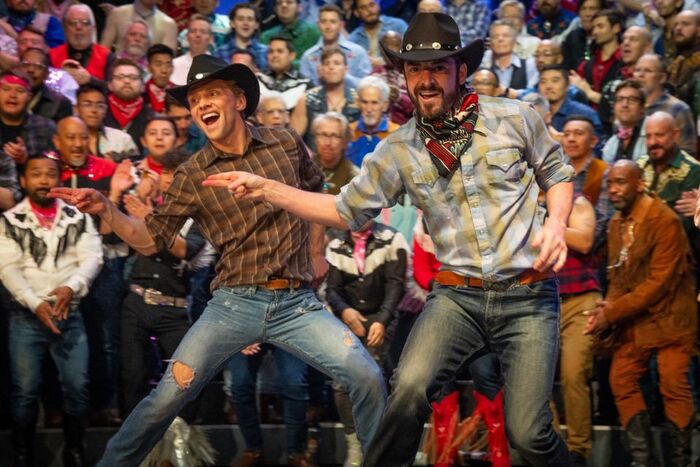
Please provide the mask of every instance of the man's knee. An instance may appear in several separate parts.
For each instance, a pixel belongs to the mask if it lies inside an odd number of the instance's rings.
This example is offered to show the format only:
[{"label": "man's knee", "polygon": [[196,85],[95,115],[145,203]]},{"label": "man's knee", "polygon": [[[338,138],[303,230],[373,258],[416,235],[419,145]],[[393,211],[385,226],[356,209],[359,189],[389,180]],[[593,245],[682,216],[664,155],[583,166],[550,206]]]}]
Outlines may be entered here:
[{"label": "man's knee", "polygon": [[195,373],[193,369],[189,366],[179,361],[175,361],[172,366],[172,374],[174,379],[176,383],[180,389],[188,389],[194,379]]}]

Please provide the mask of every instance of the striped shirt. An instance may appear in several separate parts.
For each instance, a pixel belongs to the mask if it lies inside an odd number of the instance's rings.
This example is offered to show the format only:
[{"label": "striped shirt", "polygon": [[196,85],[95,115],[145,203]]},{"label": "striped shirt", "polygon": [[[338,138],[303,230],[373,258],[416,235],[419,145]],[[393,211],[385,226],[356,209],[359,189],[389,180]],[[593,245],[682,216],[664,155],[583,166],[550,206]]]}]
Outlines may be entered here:
[{"label": "striped shirt", "polygon": [[532,267],[538,253],[530,244],[541,228],[545,213],[537,201],[539,189],[547,190],[557,183],[572,181],[573,168],[566,164],[559,145],[550,138],[542,118],[529,105],[512,100],[480,96],[479,115],[470,148],[460,159],[460,170],[449,179],[440,177],[417,133],[413,119],[379,143],[375,151],[364,159],[360,174],[347,185],[336,198],[337,211],[353,230],[360,230],[365,223],[379,214],[381,208],[394,205],[404,193],[408,194],[413,204],[422,209],[436,248],[436,256],[443,265],[442,269],[495,282],[511,278]]},{"label": "striped shirt", "polygon": [[216,267],[217,276],[211,287],[262,284],[272,278],[296,279],[306,282],[313,280],[309,252],[309,224],[295,216],[268,203],[237,199],[226,189],[201,186],[209,175],[229,171],[246,171],[305,190],[321,192],[323,185],[323,174],[312,161],[299,137],[290,130],[248,127],[248,147],[243,155],[227,154],[213,147],[209,142],[176,170],[173,182],[164,196],[162,205],[155,208],[154,212],[146,218],[146,227],[160,250],[172,244],[181,228],[189,217],[193,218],[204,236],[221,255]]}]

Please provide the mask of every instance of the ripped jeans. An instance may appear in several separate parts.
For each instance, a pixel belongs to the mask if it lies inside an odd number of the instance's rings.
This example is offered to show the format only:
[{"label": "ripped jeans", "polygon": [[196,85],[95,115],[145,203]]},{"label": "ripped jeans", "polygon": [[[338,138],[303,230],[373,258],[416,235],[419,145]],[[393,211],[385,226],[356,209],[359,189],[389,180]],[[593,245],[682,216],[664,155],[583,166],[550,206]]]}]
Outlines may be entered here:
[{"label": "ripped jeans", "polygon": [[[377,430],[385,406],[386,392],[381,371],[354,334],[323,307],[310,289],[272,291],[255,285],[217,289],[200,318],[187,333],[173,355],[173,360],[156,388],[137,405],[115,436],[111,438],[99,466],[106,467],[131,466],[138,465],[163,435],[171,422],[188,401],[193,400],[234,354],[255,342],[270,343],[296,356],[325,373],[349,391],[360,441],[365,448]],[[177,379],[173,372],[174,365],[177,373]]]}]

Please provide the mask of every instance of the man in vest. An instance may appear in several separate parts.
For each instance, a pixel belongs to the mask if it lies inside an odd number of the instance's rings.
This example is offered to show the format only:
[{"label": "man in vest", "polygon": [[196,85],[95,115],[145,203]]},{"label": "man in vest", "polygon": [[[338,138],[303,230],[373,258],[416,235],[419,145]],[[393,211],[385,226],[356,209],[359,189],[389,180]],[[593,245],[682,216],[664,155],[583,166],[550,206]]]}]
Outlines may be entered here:
[{"label": "man in vest", "polygon": [[67,9],[63,22],[66,38],[66,43],[50,50],[51,63],[55,68],[64,68],[81,85],[85,84],[90,81],[106,81],[105,71],[110,69],[114,60],[114,55],[110,50],[94,42],[95,23],[93,13],[87,5],[81,4],[74,4]]},{"label": "man in vest", "polygon": [[486,52],[483,66],[491,69],[498,77],[500,85],[505,89],[504,96],[516,97],[510,91],[516,91],[537,86],[539,75],[534,58],[522,59],[515,54],[515,48],[517,33],[511,25],[501,20],[496,20],[491,25],[489,34],[491,39],[491,50]]}]

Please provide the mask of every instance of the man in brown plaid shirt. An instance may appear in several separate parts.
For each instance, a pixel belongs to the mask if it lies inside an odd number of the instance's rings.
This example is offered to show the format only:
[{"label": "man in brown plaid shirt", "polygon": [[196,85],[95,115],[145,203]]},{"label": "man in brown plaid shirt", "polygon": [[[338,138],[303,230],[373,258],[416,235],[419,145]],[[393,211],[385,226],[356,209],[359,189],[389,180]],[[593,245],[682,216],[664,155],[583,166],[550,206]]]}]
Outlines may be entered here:
[{"label": "man in brown plaid shirt", "polygon": [[[294,354],[327,374],[350,392],[359,439],[365,447],[377,429],[385,405],[386,393],[380,369],[348,328],[326,311],[307,284],[326,273],[322,227],[308,224],[296,216],[267,204],[238,200],[226,190],[203,186],[202,182],[213,174],[231,171],[249,171],[308,191],[322,191],[323,175],[311,161],[299,137],[289,130],[251,127],[243,119],[255,111],[259,97],[259,88],[254,74],[244,65],[230,65],[207,54],[195,57],[188,75],[188,84],[169,91],[172,97],[190,108],[194,120],[210,141],[187,162],[179,167],[161,205],[143,221],[125,215],[96,190],[58,188],[51,193],[112,225],[115,233],[141,253],[148,255],[164,249],[187,248],[177,234],[187,218],[193,218],[209,241],[221,255],[213,285],[213,298],[202,315],[182,340],[165,375],[155,390],[136,407],[110,442],[99,465],[112,467],[138,465],[185,404],[195,397],[233,355],[254,342],[270,343]],[[290,459],[290,465],[308,465],[306,459]]]}]

